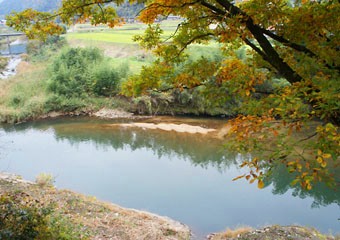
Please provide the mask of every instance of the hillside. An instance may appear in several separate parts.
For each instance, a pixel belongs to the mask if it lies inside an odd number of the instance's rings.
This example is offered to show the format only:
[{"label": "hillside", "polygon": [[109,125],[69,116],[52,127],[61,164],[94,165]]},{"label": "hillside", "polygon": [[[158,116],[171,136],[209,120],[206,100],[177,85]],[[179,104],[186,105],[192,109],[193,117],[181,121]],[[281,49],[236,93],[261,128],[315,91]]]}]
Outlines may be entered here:
[{"label": "hillside", "polygon": [[13,11],[21,11],[27,8],[31,8],[36,9],[42,11],[50,11],[56,8],[61,1],[62,0],[48,0],[50,1],[42,0],[4,0],[0,1],[0,15],[4,15],[8,14]]},{"label": "hillside", "polygon": [[[0,0],[0,15],[5,15],[10,13],[13,11],[21,11],[27,8],[32,8],[41,11],[51,11],[57,8],[61,1],[62,0],[48,0],[50,1],[42,0]],[[119,15],[123,17],[135,17],[143,7],[145,5],[143,4],[136,4],[130,5],[127,1],[120,6],[116,8]]]}]

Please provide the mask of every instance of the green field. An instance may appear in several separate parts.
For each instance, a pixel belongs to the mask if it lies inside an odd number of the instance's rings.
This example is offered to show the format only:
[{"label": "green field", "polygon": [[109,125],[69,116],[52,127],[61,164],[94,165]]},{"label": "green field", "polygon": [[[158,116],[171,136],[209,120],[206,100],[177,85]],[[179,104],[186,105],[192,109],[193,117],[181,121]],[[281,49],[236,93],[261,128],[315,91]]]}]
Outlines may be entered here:
[{"label": "green field", "polygon": [[[141,49],[137,43],[133,41],[133,36],[143,34],[145,29],[147,28],[147,25],[139,23],[130,23],[111,29],[103,25],[95,27],[89,24],[78,24],[71,28],[71,32],[67,33],[65,36],[71,47],[97,47],[103,50],[106,56],[110,57],[113,66],[118,66],[122,64],[128,64],[132,74],[137,73],[141,70],[142,66],[150,64],[154,57],[152,57],[151,53]],[[206,56],[210,57],[220,54],[219,44],[212,42],[207,45],[201,45],[195,44],[188,48],[188,53],[196,59],[202,56]],[[164,30],[163,37],[165,39],[172,35],[175,31],[180,21],[162,21],[160,24],[163,30]]]}]

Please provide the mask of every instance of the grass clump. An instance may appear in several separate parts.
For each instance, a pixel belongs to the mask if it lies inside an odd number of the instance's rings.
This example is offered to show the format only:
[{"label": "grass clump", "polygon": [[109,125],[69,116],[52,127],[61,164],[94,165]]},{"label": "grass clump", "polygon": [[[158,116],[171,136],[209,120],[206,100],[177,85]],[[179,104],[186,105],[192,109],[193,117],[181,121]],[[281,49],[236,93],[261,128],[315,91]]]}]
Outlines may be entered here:
[{"label": "grass clump", "polygon": [[44,173],[42,173],[38,175],[35,180],[36,184],[41,187],[53,187],[54,181],[55,183],[55,178],[50,174]]},{"label": "grass clump", "polygon": [[5,57],[1,57],[0,55],[0,73],[5,69],[8,63],[8,58]]}]

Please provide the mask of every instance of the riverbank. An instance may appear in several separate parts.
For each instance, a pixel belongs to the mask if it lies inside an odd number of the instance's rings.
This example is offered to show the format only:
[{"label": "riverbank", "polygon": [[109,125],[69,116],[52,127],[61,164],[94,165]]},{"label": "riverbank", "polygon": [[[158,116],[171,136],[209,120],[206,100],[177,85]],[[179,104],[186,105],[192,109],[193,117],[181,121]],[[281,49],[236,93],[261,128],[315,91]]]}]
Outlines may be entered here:
[{"label": "riverbank", "polygon": [[40,185],[24,180],[17,176],[5,173],[0,173],[0,189],[1,195],[8,193],[13,196],[19,192],[23,193],[28,196],[33,196],[36,201],[42,203],[46,202],[54,204],[54,215],[60,215],[76,228],[80,228],[86,237],[80,239],[99,239],[103,240],[108,239],[160,239],[165,240],[190,239],[190,231],[188,227],[171,219],[146,212],[132,209],[127,209],[113,204],[100,201],[92,197],[85,196],[68,190],[58,190],[48,185],[40,184]]},{"label": "riverbank", "polygon": [[[42,178],[36,183],[24,180],[20,177],[12,174],[4,173],[0,173],[0,188],[1,192],[0,196],[10,195],[14,196],[19,193],[27,197],[32,196],[36,202],[42,205],[47,202],[54,205],[54,209],[53,214],[66,223],[72,228],[77,229],[80,233],[79,237],[73,237],[72,239],[99,239],[103,240],[110,239],[137,239],[182,240],[196,239],[191,234],[190,229],[183,224],[170,219],[146,212],[132,209],[127,209],[113,204],[100,201],[94,197],[90,197],[67,190],[59,190],[49,185],[49,178]],[[292,240],[339,240],[340,236],[335,237],[322,234],[314,229],[298,226],[281,226],[275,225],[258,229],[254,229],[247,227],[240,228],[219,233],[210,234],[206,239],[211,240],[266,240],[270,239],[281,240],[291,239]]]},{"label": "riverbank", "polygon": [[20,56],[16,55],[12,55],[14,56],[6,57],[1,57],[6,60],[1,60],[0,58],[0,80],[9,78],[10,76],[14,76],[16,73],[16,69],[22,60]]},{"label": "riverbank", "polygon": [[329,236],[322,234],[315,229],[306,227],[296,226],[285,226],[273,225],[275,226],[270,226],[259,229],[254,229],[247,227],[241,228],[234,230],[228,230],[222,233],[212,234],[207,237],[208,240],[339,240],[340,236],[332,237],[334,236]]}]

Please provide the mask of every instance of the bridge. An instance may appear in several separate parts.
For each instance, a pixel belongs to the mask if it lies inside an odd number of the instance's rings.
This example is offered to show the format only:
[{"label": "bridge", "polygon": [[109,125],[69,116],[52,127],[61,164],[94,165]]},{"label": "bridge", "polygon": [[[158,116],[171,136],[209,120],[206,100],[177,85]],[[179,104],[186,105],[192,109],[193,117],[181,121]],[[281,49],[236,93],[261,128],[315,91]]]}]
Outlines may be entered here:
[{"label": "bridge", "polygon": [[[24,36],[26,34],[22,33],[3,33],[5,34],[0,34],[0,39],[2,38],[6,38],[7,40],[8,51],[8,55],[11,55],[12,53],[11,46],[10,37],[20,36]],[[0,51],[0,54],[5,55],[4,53]]]}]

